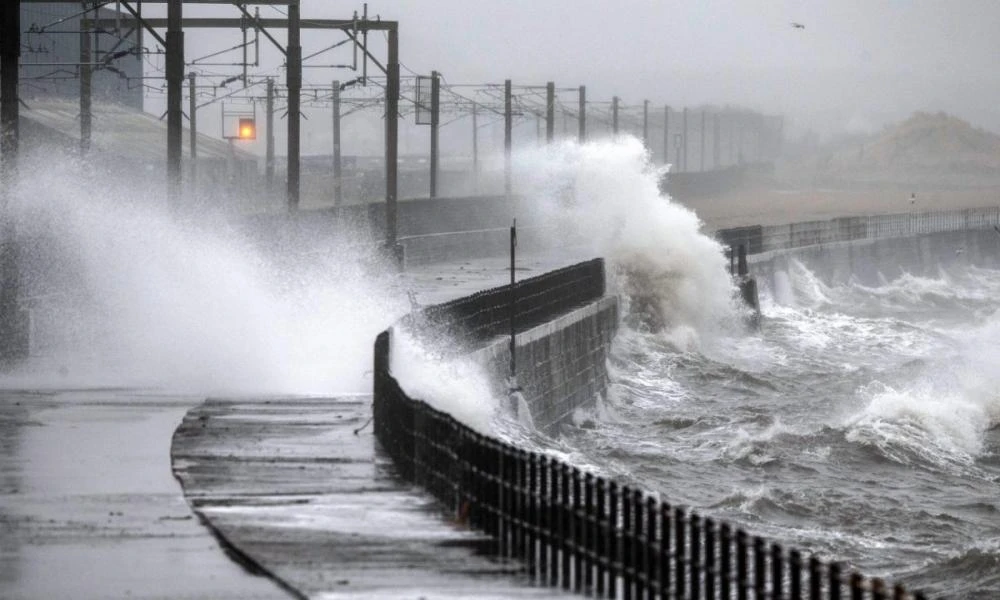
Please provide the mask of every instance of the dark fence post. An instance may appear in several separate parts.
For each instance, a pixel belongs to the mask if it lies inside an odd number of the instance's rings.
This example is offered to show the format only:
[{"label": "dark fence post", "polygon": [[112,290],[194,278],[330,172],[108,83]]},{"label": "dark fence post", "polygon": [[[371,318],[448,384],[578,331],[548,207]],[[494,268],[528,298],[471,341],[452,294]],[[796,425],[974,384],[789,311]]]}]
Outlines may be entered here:
[{"label": "dark fence post", "polygon": [[622,557],[622,566],[623,596],[624,600],[632,600],[633,596],[633,592],[632,585],[633,581],[634,565],[632,557],[632,548],[631,539],[633,528],[632,504],[631,500],[632,498],[631,489],[627,486],[622,486],[621,490],[622,510],[623,517],[621,543]]},{"label": "dark fence post", "polygon": [[783,596],[783,556],[781,547],[777,544],[772,544],[771,549],[771,585],[772,589],[771,596],[772,600],[782,600]]},{"label": "dark fence post", "polygon": [[612,480],[609,485],[609,506],[608,510],[609,520],[609,545],[608,554],[610,562],[609,577],[609,598],[617,598],[619,577],[623,571],[621,534],[618,522],[618,517],[620,513],[620,495],[618,484]]},{"label": "dark fence post", "polygon": [[863,584],[864,580],[860,573],[856,572],[852,572],[849,579],[849,583],[851,596],[851,600],[863,600],[863,596],[864,588]]},{"label": "dark fence post", "polygon": [[755,537],[753,541],[754,553],[754,582],[755,596],[756,600],[765,600],[766,593],[767,589],[766,584],[766,564],[765,543],[763,539]]},{"label": "dark fence post", "polygon": [[675,596],[678,598],[685,598],[686,560],[685,555],[686,551],[685,532],[685,513],[680,507],[676,507],[674,511],[674,526],[675,542],[674,549],[675,571]]},{"label": "dark fence post", "polygon": [[572,530],[571,525],[572,509],[570,488],[571,480],[571,468],[567,464],[562,464],[561,475],[561,521],[562,525],[561,532],[562,536],[561,545],[561,576],[562,586],[565,591],[570,589],[571,566],[570,561],[571,539]]},{"label": "dark fence post", "polygon": [[584,513],[583,511],[585,546],[584,577],[584,588],[588,594],[592,593],[594,585],[593,574],[596,543],[596,537],[598,515],[594,512],[594,474],[587,472],[584,479]]},{"label": "dark fence post", "polygon": [[701,548],[701,524],[700,517],[697,513],[692,513],[689,520],[690,526],[690,562],[691,584],[691,591],[690,598],[693,600],[700,600],[701,592],[700,586],[701,578],[701,564],[700,560]]},{"label": "dark fence post", "polygon": [[529,470],[528,485],[529,510],[528,547],[528,568],[532,578],[536,577],[539,571],[537,562],[540,527],[539,510],[540,505],[539,498],[539,456],[532,452],[528,454],[528,466]]},{"label": "dark fence post", "polygon": [[583,579],[583,556],[584,540],[581,513],[582,503],[581,474],[578,468],[572,468],[572,539],[574,591],[581,592]]},{"label": "dark fence post", "polygon": [[634,592],[637,598],[642,599],[644,590],[642,583],[642,568],[644,565],[641,546],[641,539],[643,531],[642,515],[643,511],[642,491],[635,489],[632,493],[631,501],[633,514],[633,522],[631,542],[632,547],[633,581]]},{"label": "dark fence post", "polygon": [[720,567],[719,571],[720,591],[721,598],[725,600],[730,600],[731,596],[731,583],[732,571],[731,567],[732,545],[732,531],[729,524],[723,523],[720,528]]},{"label": "dark fence post", "polygon": [[597,477],[596,482],[596,531],[595,535],[596,589],[596,596],[601,597],[605,596],[606,587],[605,583],[608,571],[608,559],[609,555],[607,551],[608,546],[607,541],[611,530],[608,526],[609,518],[606,509],[606,483],[602,477]]},{"label": "dark fence post", "polygon": [[790,551],[790,598],[797,600],[802,597],[802,560],[801,553],[797,550]]},{"label": "dark fence post", "polygon": [[670,545],[671,537],[671,504],[663,502],[660,507],[660,558],[659,556],[660,597],[665,598],[669,597],[671,586],[671,571],[673,567]]},{"label": "dark fence post", "polygon": [[828,596],[830,600],[840,600],[841,596],[841,566],[835,562],[829,565],[828,573],[829,585],[829,592]]},{"label": "dark fence post", "polygon": [[814,556],[809,558],[810,588],[810,592],[809,596],[810,600],[821,600],[821,562]]},{"label": "dark fence post", "polygon": [[549,501],[548,521],[551,534],[549,549],[549,585],[553,587],[557,586],[559,582],[559,545],[564,536],[564,532],[561,527],[560,512],[560,463],[552,459],[547,459],[547,466],[549,481],[548,487]]},{"label": "dark fence post", "polygon": [[549,493],[549,486],[551,486],[551,472],[549,466],[549,457],[539,456],[538,461],[538,497],[539,503],[537,511],[539,537],[538,554],[538,564],[539,570],[538,577],[541,584],[549,585],[549,565],[548,550],[552,540],[552,523],[549,519],[550,498]]},{"label": "dark fence post", "polygon": [[706,600],[715,600],[716,594],[716,534],[715,523],[711,518],[706,518],[704,522],[705,550],[705,596]]},{"label": "dark fence post", "polygon": [[656,572],[657,568],[656,537],[657,529],[656,525],[657,513],[657,503],[654,498],[650,497],[646,499],[645,521],[646,529],[644,551],[644,560],[645,582],[646,597],[651,600],[654,600],[657,590],[657,583]]},{"label": "dark fence post", "polygon": [[738,600],[747,600],[748,594],[748,555],[747,536],[746,532],[742,530],[738,530],[736,534],[736,574],[737,596]]}]

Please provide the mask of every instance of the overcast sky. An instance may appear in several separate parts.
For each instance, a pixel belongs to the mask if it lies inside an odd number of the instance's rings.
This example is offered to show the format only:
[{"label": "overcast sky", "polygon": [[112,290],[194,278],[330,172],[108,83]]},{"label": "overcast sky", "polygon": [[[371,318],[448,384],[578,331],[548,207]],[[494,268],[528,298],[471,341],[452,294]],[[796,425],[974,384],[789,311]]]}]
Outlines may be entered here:
[{"label": "overcast sky", "polygon": [[[369,13],[400,22],[400,53],[404,75],[439,70],[448,83],[498,83],[509,77],[516,83],[540,84],[553,79],[561,88],[587,84],[589,100],[605,100],[616,94],[631,105],[649,99],[655,105],[735,104],[786,115],[792,135],[811,128],[825,135],[842,130],[871,131],[919,110],[948,111],[981,127],[1000,132],[1000,3],[995,0],[725,0],[686,2],[661,0],[396,0],[369,2]],[[302,0],[302,17],[347,18],[363,4],[332,0]],[[196,30],[189,31],[187,59],[230,45],[225,33]],[[349,72],[307,68],[305,79],[320,84],[353,76]],[[233,7],[186,7],[186,16],[234,13]],[[304,55],[319,49],[333,37],[304,34]],[[317,60],[324,62],[349,62],[348,46]],[[264,64],[279,74],[279,56],[265,47]],[[370,42],[375,55],[384,56],[384,41],[373,36]],[[262,16],[279,16],[274,8],[262,7]],[[322,135],[317,132],[314,143],[322,147]],[[791,22],[803,23],[805,29],[793,28]]]}]

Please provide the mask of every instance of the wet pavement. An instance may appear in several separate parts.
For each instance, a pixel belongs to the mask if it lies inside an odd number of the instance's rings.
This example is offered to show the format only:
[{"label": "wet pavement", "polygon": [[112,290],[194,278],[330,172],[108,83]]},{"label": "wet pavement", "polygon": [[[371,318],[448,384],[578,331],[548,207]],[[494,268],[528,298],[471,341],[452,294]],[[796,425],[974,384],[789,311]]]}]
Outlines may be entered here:
[{"label": "wet pavement", "polygon": [[211,399],[188,414],[174,436],[173,454],[175,470],[190,501],[219,535],[243,554],[247,560],[308,598],[502,598],[559,596],[558,590],[531,586],[516,564],[483,555],[491,540],[453,520],[425,492],[396,478],[393,462],[377,448],[368,420],[371,414],[370,395],[334,398]]},{"label": "wet pavement", "polygon": [[266,577],[253,575],[227,555],[211,532],[199,523],[172,474],[169,455],[171,434],[188,410],[202,399],[152,395],[122,390],[54,391],[49,392],[0,390],[0,595],[4,599],[91,599],[124,598],[259,599],[286,598],[290,595]]}]

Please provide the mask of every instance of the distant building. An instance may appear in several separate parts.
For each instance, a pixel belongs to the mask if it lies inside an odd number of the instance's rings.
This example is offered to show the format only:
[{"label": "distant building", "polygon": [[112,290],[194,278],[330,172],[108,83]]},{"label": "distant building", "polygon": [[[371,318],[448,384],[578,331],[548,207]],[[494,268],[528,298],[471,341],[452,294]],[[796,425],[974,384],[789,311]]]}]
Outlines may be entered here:
[{"label": "distant building", "polygon": [[[80,62],[83,19],[103,18],[116,19],[124,15],[112,10],[104,9],[83,11],[80,3],[22,3],[20,8],[21,30],[21,60],[19,96],[27,103],[34,99],[78,99],[80,94]],[[143,55],[140,51],[143,37],[141,33],[124,26],[89,32],[91,47],[91,63],[96,65],[92,77],[92,97],[95,101],[112,102],[141,110],[143,105]]]}]

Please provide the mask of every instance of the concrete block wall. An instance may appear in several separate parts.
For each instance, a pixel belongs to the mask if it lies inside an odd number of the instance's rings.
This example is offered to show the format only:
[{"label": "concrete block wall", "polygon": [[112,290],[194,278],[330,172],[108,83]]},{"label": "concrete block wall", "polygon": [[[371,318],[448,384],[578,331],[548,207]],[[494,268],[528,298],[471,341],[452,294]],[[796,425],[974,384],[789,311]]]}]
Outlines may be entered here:
[{"label": "concrete block wall", "polygon": [[[609,380],[607,361],[610,346],[618,327],[618,297],[606,296],[552,320],[515,336],[518,381],[536,427],[541,430],[549,430],[569,420],[577,408],[594,406],[596,399],[606,393]],[[472,355],[475,360],[486,367],[496,385],[493,393],[503,397],[506,393],[505,381],[509,371],[509,339],[499,338]]]}]

